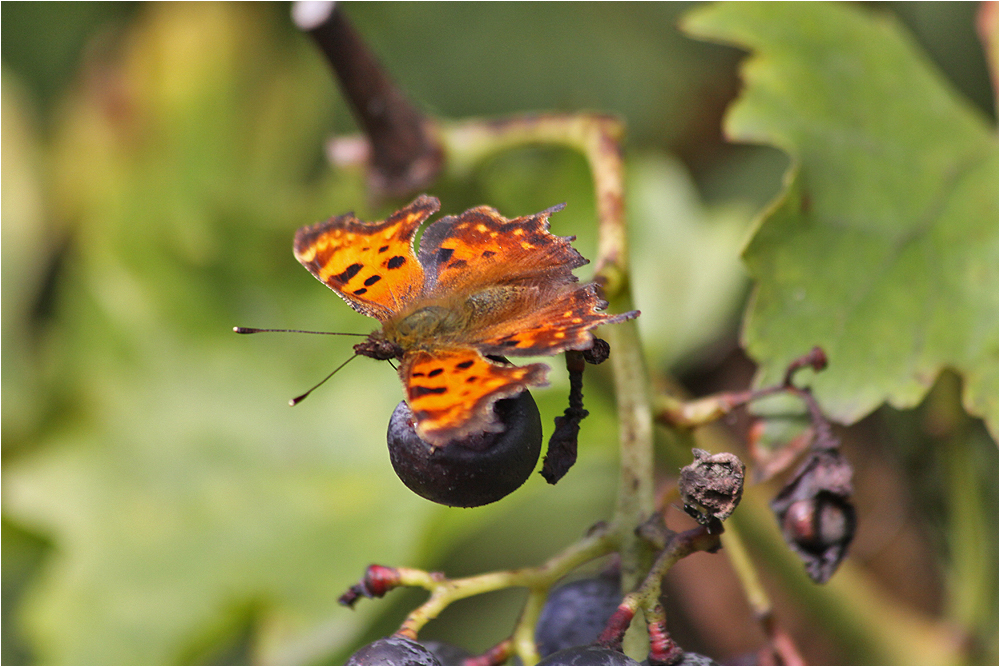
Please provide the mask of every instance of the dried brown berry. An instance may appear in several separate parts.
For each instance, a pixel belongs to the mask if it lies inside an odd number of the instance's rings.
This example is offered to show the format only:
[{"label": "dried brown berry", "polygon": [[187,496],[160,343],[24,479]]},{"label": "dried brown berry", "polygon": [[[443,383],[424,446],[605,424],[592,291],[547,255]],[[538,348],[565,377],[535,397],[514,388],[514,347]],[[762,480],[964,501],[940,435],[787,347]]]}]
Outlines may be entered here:
[{"label": "dried brown berry", "polygon": [[821,450],[810,455],[794,477],[771,503],[786,542],[804,561],[808,575],[818,583],[825,583],[833,574],[845,556],[854,535],[856,524],[855,511],[849,500],[852,490],[852,467],[837,450]]},{"label": "dried brown berry", "polygon": [[745,467],[738,457],[730,453],[711,454],[707,451],[695,448],[692,452],[695,458],[693,463],[682,468],[679,486],[685,511],[703,525],[709,525],[714,520],[723,521],[729,517],[741,500],[745,473]]}]

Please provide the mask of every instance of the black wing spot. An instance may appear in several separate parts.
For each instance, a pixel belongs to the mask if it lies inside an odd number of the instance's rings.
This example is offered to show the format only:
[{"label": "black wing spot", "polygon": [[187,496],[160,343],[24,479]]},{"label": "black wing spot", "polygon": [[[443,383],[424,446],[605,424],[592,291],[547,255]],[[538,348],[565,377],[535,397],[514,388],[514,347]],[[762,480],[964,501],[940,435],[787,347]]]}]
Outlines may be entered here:
[{"label": "black wing spot", "polygon": [[471,384],[472,384],[478,381],[478,376],[473,375],[475,376],[471,376],[466,379],[466,383]]},{"label": "black wing spot", "polygon": [[412,387],[410,393],[413,398],[418,398],[430,394],[442,394],[447,391],[447,387],[429,387],[418,385]]},{"label": "black wing spot", "polygon": [[396,269],[400,267],[406,263],[406,258],[402,256],[397,255],[389,259],[386,265],[388,269]]},{"label": "black wing spot", "polygon": [[468,369],[474,364],[474,360],[467,360],[456,364],[455,368],[459,369]]},{"label": "black wing spot", "polygon": [[363,264],[355,263],[346,268],[343,272],[333,277],[344,285],[348,282],[363,268]]},{"label": "black wing spot", "polygon": [[353,291],[352,294],[357,295],[355,296],[360,296],[364,294],[368,291],[367,288],[363,287]]},{"label": "black wing spot", "polygon": [[365,280],[363,284],[367,287],[369,287],[380,281],[383,278],[379,275],[373,275]]},{"label": "black wing spot", "polygon": [[458,259],[450,263],[447,268],[452,269],[461,269],[467,266],[467,260]]},{"label": "black wing spot", "polygon": [[454,249],[450,248],[439,248],[437,255],[437,263],[444,263],[448,261],[454,253]]},{"label": "black wing spot", "polygon": [[390,246],[386,245],[379,248],[378,251],[379,254],[386,252],[388,250]]},{"label": "black wing spot", "polygon": [[413,372],[412,374],[411,372],[411,377],[424,377],[425,375],[425,373],[421,372]]},{"label": "black wing spot", "polygon": [[445,369],[441,368],[435,368],[428,373],[428,377],[435,377],[443,373]]},{"label": "black wing spot", "polygon": [[488,259],[496,255],[497,254],[493,251],[489,250],[486,250],[482,252],[481,256],[486,259]]}]

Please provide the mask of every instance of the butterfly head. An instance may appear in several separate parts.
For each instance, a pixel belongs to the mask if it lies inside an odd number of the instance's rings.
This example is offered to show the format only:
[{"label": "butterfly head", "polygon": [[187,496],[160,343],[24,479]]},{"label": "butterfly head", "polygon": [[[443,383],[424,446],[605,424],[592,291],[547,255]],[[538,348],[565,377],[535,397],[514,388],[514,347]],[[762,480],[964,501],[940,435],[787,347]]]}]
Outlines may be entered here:
[{"label": "butterfly head", "polygon": [[378,360],[382,360],[401,359],[403,355],[403,350],[398,343],[385,337],[381,331],[376,331],[371,334],[363,342],[356,344],[353,348],[356,354]]}]

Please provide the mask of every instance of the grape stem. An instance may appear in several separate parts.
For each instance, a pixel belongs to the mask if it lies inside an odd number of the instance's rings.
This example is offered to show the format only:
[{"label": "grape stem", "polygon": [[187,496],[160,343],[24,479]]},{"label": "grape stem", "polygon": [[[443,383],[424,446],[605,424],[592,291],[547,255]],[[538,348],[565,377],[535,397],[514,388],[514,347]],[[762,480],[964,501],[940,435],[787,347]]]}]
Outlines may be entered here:
[{"label": "grape stem", "polygon": [[772,603],[758,576],[757,570],[744,544],[740,532],[730,525],[721,536],[721,540],[731,564],[740,581],[754,616],[761,627],[769,642],[767,661],[760,664],[776,663],[786,665],[802,665],[806,664],[791,636],[787,633],[774,616]]},{"label": "grape stem", "polygon": [[657,639],[661,645],[665,644],[666,631],[663,609],[659,602],[663,578],[672,566],[684,557],[699,551],[715,552],[721,546],[719,532],[709,532],[708,526],[701,526],[681,533],[668,532],[665,546],[659,554],[639,587],[626,595],[599,638],[598,643],[610,648],[621,649],[624,637],[631,620],[639,609],[643,611],[647,624],[654,632],[651,636],[655,652]]},{"label": "grape stem", "polygon": [[798,397],[806,404],[816,434],[814,448],[836,449],[839,445],[832,433],[829,422],[809,389],[796,386],[793,382],[795,374],[803,368],[809,367],[818,372],[826,368],[827,360],[822,348],[815,347],[808,353],[792,361],[787,368],[781,383],[759,389],[734,392],[726,392],[687,401],[665,394],[658,396],[655,405],[655,420],[659,423],[675,428],[689,429],[706,425],[719,419],[737,408],[757,400],[780,393],[789,393]]},{"label": "grape stem", "polygon": [[[621,543],[609,524],[600,524],[586,537],[538,567],[494,572],[458,579],[449,579],[440,573],[410,568],[387,568],[383,566],[370,566],[364,578],[340,599],[344,605],[352,605],[361,590],[366,597],[380,597],[393,588],[403,586],[418,587],[430,591],[430,597],[409,615],[395,634],[415,640],[423,626],[456,600],[505,588],[524,587],[529,589],[529,596],[513,633],[483,656],[466,664],[496,664],[516,652],[525,664],[533,664],[539,660],[534,639],[534,629],[549,590],[562,576],[589,561],[616,551]],[[715,552],[720,546],[719,533],[709,533],[708,527],[700,527],[681,533],[651,531],[647,522],[646,528],[637,532],[645,542],[664,546],[640,586],[625,596],[597,643],[621,650],[626,631],[638,610],[642,609],[650,634],[653,657],[667,663],[678,649],[667,634],[664,611],[659,602],[662,580],[668,570],[682,558],[698,551]]]},{"label": "grape stem", "polygon": [[430,573],[410,568],[397,568],[399,575],[397,585],[419,587],[430,591],[431,595],[423,604],[408,615],[397,633],[415,640],[421,628],[455,601],[480,594],[510,587],[524,587],[529,589],[528,600],[511,637],[515,650],[525,664],[533,664],[539,660],[534,641],[534,629],[549,589],[565,574],[590,561],[613,552],[618,548],[619,542],[606,524],[597,526],[589,535],[538,567],[494,572],[458,579],[447,579],[436,573]]},{"label": "grape stem", "polygon": [[506,638],[480,656],[476,656],[466,659],[462,664],[471,666],[476,665],[501,665],[506,664],[513,654],[513,642],[511,638]]}]

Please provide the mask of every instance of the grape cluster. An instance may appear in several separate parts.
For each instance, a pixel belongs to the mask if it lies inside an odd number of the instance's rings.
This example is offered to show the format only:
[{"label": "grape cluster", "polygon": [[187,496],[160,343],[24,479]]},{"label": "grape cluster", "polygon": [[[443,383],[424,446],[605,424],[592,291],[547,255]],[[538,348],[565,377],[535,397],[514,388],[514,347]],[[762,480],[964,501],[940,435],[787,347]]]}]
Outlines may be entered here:
[{"label": "grape cluster", "polygon": [[570,582],[552,590],[540,615],[535,634],[539,653],[543,658],[539,665],[634,665],[639,664],[619,651],[594,645],[622,598],[617,576],[600,576]]},{"label": "grape cluster", "polygon": [[[622,595],[617,577],[602,576],[578,580],[553,589],[540,616],[535,635],[540,655],[544,656],[539,665],[626,665],[651,664],[647,661],[638,663],[620,651],[595,644],[622,599]],[[676,665],[716,665],[712,659],[697,653],[683,651]]]},{"label": "grape cluster", "polygon": [[552,590],[541,613],[536,628],[535,636],[540,656],[548,656],[564,649],[585,645],[596,641],[621,601],[622,595],[616,577],[601,577],[582,579],[565,584]]},{"label": "grape cluster", "polygon": [[639,663],[617,650],[594,645],[585,645],[566,648],[548,656],[540,661],[537,665],[577,665],[610,666],[639,665]]}]

